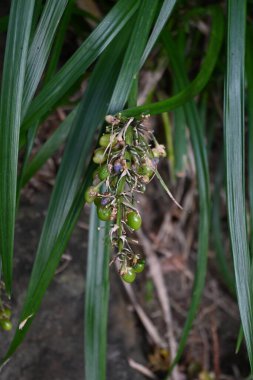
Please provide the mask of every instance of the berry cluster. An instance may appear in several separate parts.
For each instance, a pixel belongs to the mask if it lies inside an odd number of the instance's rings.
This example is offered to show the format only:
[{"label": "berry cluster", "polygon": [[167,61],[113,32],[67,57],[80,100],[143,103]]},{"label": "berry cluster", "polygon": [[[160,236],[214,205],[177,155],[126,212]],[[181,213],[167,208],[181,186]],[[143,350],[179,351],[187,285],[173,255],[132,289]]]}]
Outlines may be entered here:
[{"label": "berry cluster", "polygon": [[132,232],[140,228],[142,223],[141,217],[136,207],[136,194],[145,192],[146,186],[157,173],[157,166],[160,157],[165,156],[165,149],[163,145],[158,144],[152,132],[143,125],[148,116],[142,117],[139,121],[133,118],[127,119],[119,117],[107,116],[106,119],[107,124],[105,133],[100,138],[99,143],[100,147],[95,150],[93,158],[94,162],[99,165],[93,176],[93,184],[86,190],[85,197],[86,202],[90,203],[94,202],[97,208],[97,213],[99,218],[104,221],[112,221],[112,227],[110,233],[111,244],[116,248],[117,252],[114,259],[118,259],[120,263],[119,268],[119,272],[123,280],[130,283],[134,281],[137,273],[143,272],[145,261],[137,254],[133,252],[131,245],[132,239],[127,235],[127,231]]}]

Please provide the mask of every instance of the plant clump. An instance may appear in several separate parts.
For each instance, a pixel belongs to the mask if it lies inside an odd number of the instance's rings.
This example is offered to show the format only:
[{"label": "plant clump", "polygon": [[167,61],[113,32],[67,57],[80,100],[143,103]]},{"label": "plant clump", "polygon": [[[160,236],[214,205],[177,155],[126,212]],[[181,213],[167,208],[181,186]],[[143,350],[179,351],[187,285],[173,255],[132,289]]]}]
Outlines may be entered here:
[{"label": "plant clump", "polygon": [[[153,132],[147,129],[144,124],[145,120],[149,116],[144,116],[139,120],[132,118],[124,118],[120,115],[115,117],[107,115],[106,119],[107,125],[104,133],[99,140],[99,148],[96,149],[93,156],[93,162],[99,165],[93,176],[93,184],[85,191],[85,199],[87,203],[94,203],[97,208],[97,214],[100,219],[104,221],[112,221],[112,226],[110,232],[110,238],[112,245],[116,250],[116,254],[113,260],[119,260],[119,273],[124,281],[131,283],[135,280],[136,274],[143,271],[146,261],[133,251],[130,243],[134,241],[128,234],[139,229],[142,224],[142,219],[137,207],[137,194],[145,192],[146,186],[156,174],[160,181],[160,176],[157,171],[157,166],[160,158],[166,155],[164,146],[158,143],[154,136]],[[162,181],[163,188],[166,185]]]}]

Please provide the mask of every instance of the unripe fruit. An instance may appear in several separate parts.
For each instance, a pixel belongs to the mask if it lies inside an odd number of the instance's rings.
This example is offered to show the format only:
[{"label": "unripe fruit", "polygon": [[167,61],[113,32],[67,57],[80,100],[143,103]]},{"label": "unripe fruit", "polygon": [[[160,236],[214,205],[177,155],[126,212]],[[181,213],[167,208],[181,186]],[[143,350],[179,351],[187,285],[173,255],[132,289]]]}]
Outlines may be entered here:
[{"label": "unripe fruit", "polygon": [[102,147],[106,147],[105,148],[109,145],[111,136],[110,134],[104,134],[100,137],[99,141],[99,145]]},{"label": "unripe fruit", "polygon": [[6,319],[10,319],[12,313],[10,309],[9,308],[5,308],[3,311],[3,315]]},{"label": "unripe fruit", "polygon": [[110,172],[107,165],[104,165],[100,167],[98,171],[98,176],[101,181],[105,180],[110,174]]},{"label": "unripe fruit", "polygon": [[12,324],[9,320],[5,319],[1,320],[0,321],[0,326],[1,326],[3,330],[8,331],[10,331],[12,328]]},{"label": "unripe fruit", "polygon": [[145,261],[146,260],[142,259],[138,261],[133,267],[134,272],[137,273],[141,273],[144,269],[145,265]]},{"label": "unripe fruit", "polygon": [[122,278],[125,282],[130,283],[134,282],[135,278],[136,278],[136,274],[132,268],[130,267],[128,267],[125,273],[121,275]]},{"label": "unripe fruit", "polygon": [[138,174],[142,175],[143,176],[148,176],[150,178],[153,174],[154,173],[153,169],[149,166],[144,164],[144,165],[139,166],[138,170]]},{"label": "unripe fruit", "polygon": [[85,201],[88,203],[92,203],[95,199],[97,195],[98,191],[97,187],[94,186],[90,186],[90,188],[89,186],[85,192]]},{"label": "unripe fruit", "polygon": [[95,150],[93,158],[93,162],[97,164],[101,164],[105,162],[107,158],[105,154],[105,150],[103,148],[99,148]]},{"label": "unripe fruit", "polygon": [[94,199],[94,203],[97,207],[101,206],[101,199],[103,198],[99,197],[97,197]]},{"label": "unripe fruit", "polygon": [[103,221],[109,221],[111,217],[111,209],[107,207],[98,206],[97,210],[97,214],[100,220],[101,219]]},{"label": "unripe fruit", "polygon": [[127,225],[134,230],[138,230],[141,226],[142,222],[141,216],[136,212],[134,211],[132,211],[127,214],[126,221]]}]

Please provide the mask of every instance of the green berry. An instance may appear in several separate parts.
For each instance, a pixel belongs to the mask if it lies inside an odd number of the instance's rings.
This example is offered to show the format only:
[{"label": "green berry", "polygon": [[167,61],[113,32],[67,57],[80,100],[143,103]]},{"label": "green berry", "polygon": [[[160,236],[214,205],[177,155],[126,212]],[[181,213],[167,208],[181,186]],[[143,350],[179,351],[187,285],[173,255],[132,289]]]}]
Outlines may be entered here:
[{"label": "green berry", "polygon": [[98,206],[97,209],[97,214],[99,218],[100,219],[104,221],[109,221],[111,217],[111,209],[107,207]]},{"label": "green berry", "polygon": [[90,188],[89,186],[85,192],[85,201],[88,203],[92,203],[95,199],[97,195],[98,191],[97,187],[94,186],[90,186]]},{"label": "green berry", "polygon": [[98,176],[101,181],[105,180],[110,174],[110,172],[107,165],[104,165],[100,167],[98,171]]},{"label": "green berry", "polygon": [[140,273],[144,270],[145,264],[145,260],[143,259],[141,260],[139,260],[133,267],[134,272],[136,273]]},{"label": "green berry", "polygon": [[8,331],[10,331],[12,328],[12,324],[9,320],[5,319],[1,319],[3,320],[0,320],[0,326],[1,326],[3,330]]},{"label": "green berry", "polygon": [[101,164],[105,162],[107,158],[105,154],[105,150],[103,148],[99,148],[95,150],[93,158],[93,162],[97,164]]},{"label": "green berry", "polygon": [[136,212],[134,211],[132,211],[127,214],[126,221],[127,225],[134,230],[138,230],[141,226],[142,222],[141,216]]},{"label": "green berry", "polygon": [[104,134],[100,137],[99,141],[99,145],[102,147],[106,147],[105,148],[109,145],[111,137],[111,135],[109,134]]},{"label": "green berry", "polygon": [[138,170],[138,174],[143,175],[141,176],[146,176],[150,177],[152,176],[154,172],[152,168],[150,166],[146,165],[142,165],[140,166],[139,166]]},{"label": "green berry", "polygon": [[130,267],[127,268],[125,273],[121,275],[122,278],[125,282],[130,283],[134,282],[135,278],[136,278],[136,274],[134,270]]},{"label": "green berry", "polygon": [[6,319],[10,319],[12,313],[10,309],[9,308],[5,308],[3,311],[3,315]]},{"label": "green berry", "polygon": [[94,203],[97,207],[101,206],[101,199],[103,198],[99,197],[97,197],[94,199]]}]

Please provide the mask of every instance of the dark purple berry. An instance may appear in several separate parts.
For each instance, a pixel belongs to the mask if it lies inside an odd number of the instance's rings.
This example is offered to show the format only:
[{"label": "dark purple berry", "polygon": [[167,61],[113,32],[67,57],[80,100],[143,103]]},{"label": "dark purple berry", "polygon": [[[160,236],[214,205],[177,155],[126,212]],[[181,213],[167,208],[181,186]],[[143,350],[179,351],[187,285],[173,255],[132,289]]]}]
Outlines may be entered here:
[{"label": "dark purple berry", "polygon": [[102,198],[101,201],[101,205],[103,206],[107,205],[110,201],[110,199],[108,198]]},{"label": "dark purple berry", "polygon": [[115,172],[118,173],[122,170],[122,166],[120,162],[118,161],[116,161],[113,166]]}]

